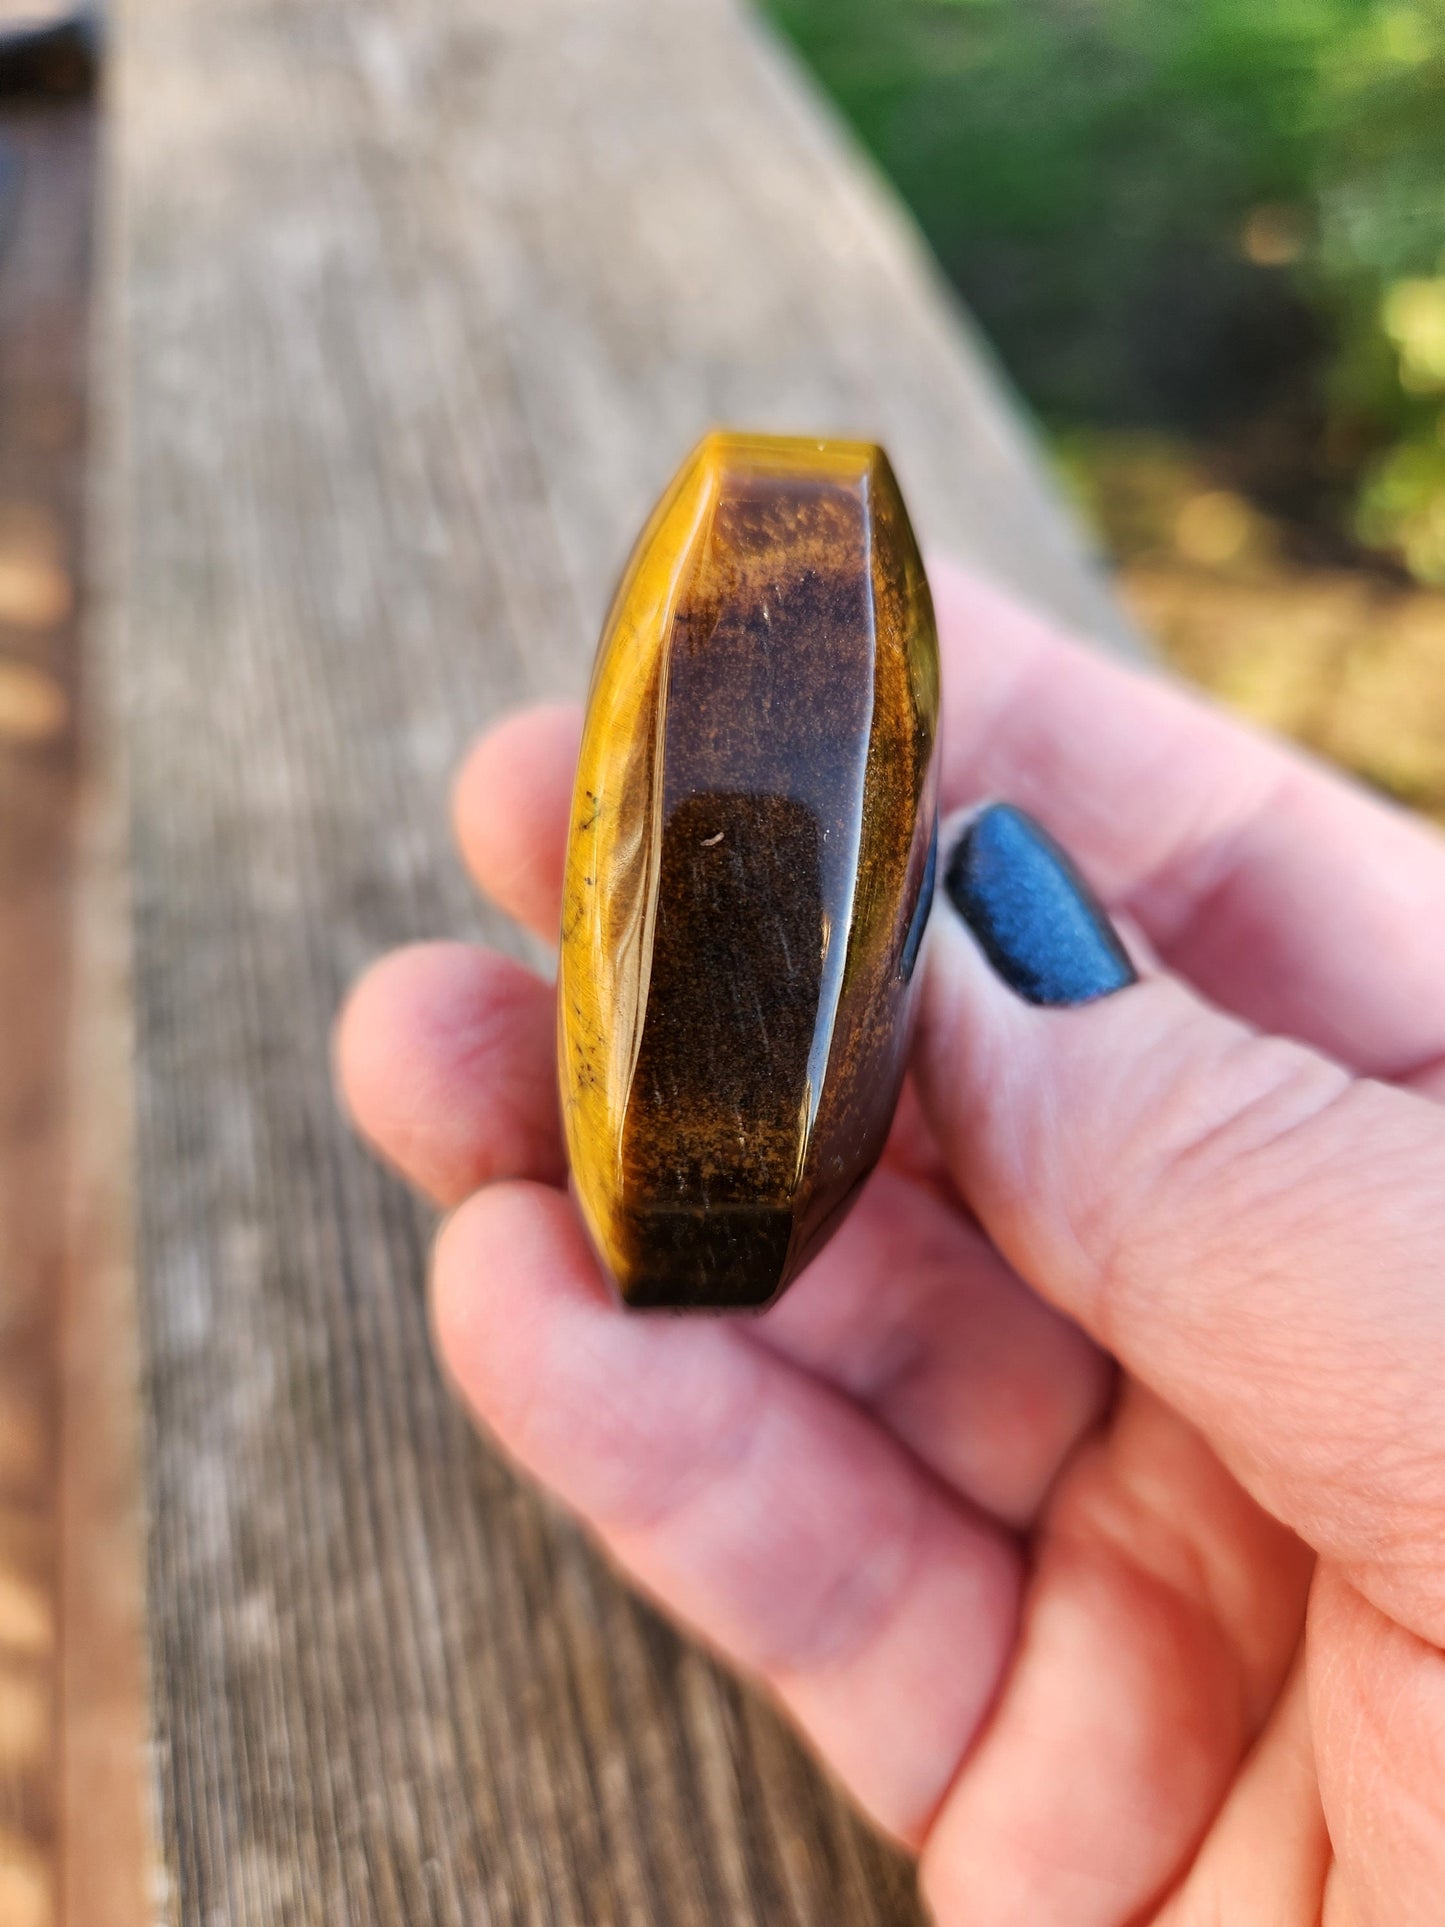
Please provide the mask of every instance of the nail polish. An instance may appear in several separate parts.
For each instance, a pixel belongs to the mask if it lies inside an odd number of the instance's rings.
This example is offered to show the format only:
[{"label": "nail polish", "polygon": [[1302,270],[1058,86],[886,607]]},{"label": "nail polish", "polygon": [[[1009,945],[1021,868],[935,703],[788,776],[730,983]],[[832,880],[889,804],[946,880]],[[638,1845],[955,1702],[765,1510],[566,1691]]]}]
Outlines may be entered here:
[{"label": "nail polish", "polygon": [[1038,823],[1015,806],[990,804],[968,823],[950,855],[943,881],[946,897],[968,926],[998,976],[1024,1000],[1034,1005],[1060,1007],[1094,1001],[1137,982],[1137,975],[1107,915],[1069,857]]}]

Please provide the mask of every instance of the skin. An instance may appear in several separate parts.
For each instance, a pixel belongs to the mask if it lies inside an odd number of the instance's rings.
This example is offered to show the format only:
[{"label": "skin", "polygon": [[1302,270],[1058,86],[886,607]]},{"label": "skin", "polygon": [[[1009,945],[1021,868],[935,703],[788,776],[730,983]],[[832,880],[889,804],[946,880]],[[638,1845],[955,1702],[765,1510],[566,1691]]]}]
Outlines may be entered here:
[{"label": "skin", "polygon": [[[574,1508],[641,1587],[770,1690],[874,1821],[920,1852],[923,1894],[944,1927],[1439,1926],[1445,1883],[1445,846],[1427,830],[1168,686],[1098,658],[975,580],[934,570],[944,663],[943,808],[999,795],[1031,811],[1069,848],[1123,928],[1144,980],[1075,1010],[1028,1008],[997,979],[942,896],[932,918],[912,1076],[885,1160],[845,1228],[782,1302],[756,1321],[624,1316],[610,1299],[567,1196],[557,1114],[550,986],[500,955],[455,944],[418,945],[381,960],[355,989],[337,1030],[338,1079],[360,1131],[441,1206],[432,1295],[437,1348],[461,1398],[516,1461]],[[481,889],[531,930],[554,937],[579,713],[553,707],[511,718],[478,745],[459,777],[454,815],[462,852]]]}]

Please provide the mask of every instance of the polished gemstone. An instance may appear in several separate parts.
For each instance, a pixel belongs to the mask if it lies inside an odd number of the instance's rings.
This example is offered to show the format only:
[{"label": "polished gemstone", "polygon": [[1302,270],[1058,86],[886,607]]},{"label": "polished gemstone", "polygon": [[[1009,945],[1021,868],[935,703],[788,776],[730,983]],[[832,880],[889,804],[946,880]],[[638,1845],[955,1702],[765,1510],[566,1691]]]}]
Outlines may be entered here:
[{"label": "polished gemstone", "polygon": [[835,1230],[884,1146],[904,1069],[916,955],[933,883],[938,655],[930,595],[909,521],[884,451],[870,444],[717,433],[705,439],[676,476],[642,533],[609,614],[594,671],[569,831],[559,981],[560,1068],[574,1185],[596,1247],[628,1304],[702,1309],[760,1307],[778,1294]]}]

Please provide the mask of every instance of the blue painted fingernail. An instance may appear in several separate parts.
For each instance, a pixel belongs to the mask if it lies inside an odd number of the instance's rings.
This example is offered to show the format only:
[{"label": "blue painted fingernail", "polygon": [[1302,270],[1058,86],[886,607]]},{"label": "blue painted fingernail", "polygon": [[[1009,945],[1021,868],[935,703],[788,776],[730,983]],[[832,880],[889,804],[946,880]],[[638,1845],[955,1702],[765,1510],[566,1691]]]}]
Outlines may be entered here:
[{"label": "blue painted fingernail", "polygon": [[1108,917],[1068,856],[1030,816],[1008,804],[992,804],[968,823],[951,853],[943,881],[948,900],[968,926],[995,971],[1024,1001],[1041,1006],[1068,1006],[1096,1000],[1136,983],[1138,977]]}]

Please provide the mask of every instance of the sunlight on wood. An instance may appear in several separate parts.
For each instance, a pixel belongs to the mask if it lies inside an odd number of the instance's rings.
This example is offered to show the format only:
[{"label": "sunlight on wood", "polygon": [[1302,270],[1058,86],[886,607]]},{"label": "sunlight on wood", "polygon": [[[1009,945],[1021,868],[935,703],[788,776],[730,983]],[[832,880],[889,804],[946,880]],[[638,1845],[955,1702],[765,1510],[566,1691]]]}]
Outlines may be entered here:
[{"label": "sunlight on wood", "polygon": [[8,1927],[51,1927],[56,1918],[51,1871],[45,1857],[30,1843],[11,1831],[0,1829],[0,1920]]},{"label": "sunlight on wood", "polygon": [[[28,1770],[41,1771],[48,1767],[53,1738],[53,1702],[49,1671],[18,1664],[0,1664],[0,1769],[10,1776]],[[0,1907],[0,1921],[9,1918]]]},{"label": "sunlight on wood", "polygon": [[72,0],[0,0],[0,28],[10,31],[20,28],[34,28],[52,26],[72,16],[75,10]]},{"label": "sunlight on wood", "polygon": [[0,1365],[0,1489],[8,1498],[32,1497],[45,1488],[48,1472],[48,1443],[43,1414],[34,1392],[14,1382],[16,1374]]},{"label": "sunlight on wood", "polygon": [[[70,708],[65,692],[57,681],[44,671],[22,662],[0,658],[0,744],[33,745],[54,741],[64,733],[69,723]],[[0,564],[0,598],[3,598],[3,564]]]},{"label": "sunlight on wood", "polygon": [[51,628],[66,618],[73,606],[73,586],[67,573],[55,563],[32,555],[0,554],[0,622],[31,630]]},{"label": "sunlight on wood", "polygon": [[0,1567],[0,1654],[21,1654],[41,1658],[53,1652],[55,1641],[54,1617],[50,1599],[41,1587],[9,1567]]}]

